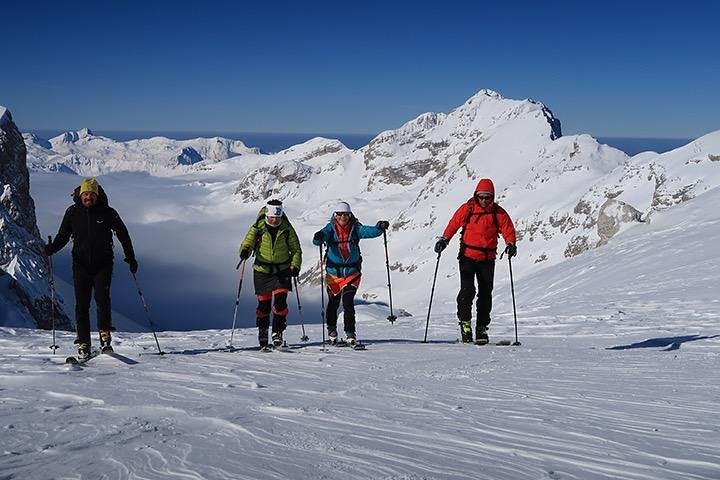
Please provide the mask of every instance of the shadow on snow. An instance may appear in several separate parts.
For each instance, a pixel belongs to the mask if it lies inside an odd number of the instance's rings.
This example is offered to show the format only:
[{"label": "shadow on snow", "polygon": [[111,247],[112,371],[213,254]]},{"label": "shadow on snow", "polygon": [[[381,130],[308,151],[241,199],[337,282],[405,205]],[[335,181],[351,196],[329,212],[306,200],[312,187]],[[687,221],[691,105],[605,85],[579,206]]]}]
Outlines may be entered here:
[{"label": "shadow on snow", "polygon": [[[219,347],[213,348],[191,349],[172,351],[167,351],[166,355],[198,355],[216,352],[226,352],[259,351],[260,347],[256,345],[241,347]],[[425,343],[430,344],[456,344],[457,340],[428,340],[426,343],[421,340],[401,339],[371,339],[369,340],[362,340],[362,343],[367,346],[375,344],[382,344],[386,343],[393,344],[421,344]],[[321,342],[311,342],[295,344],[291,342],[288,346],[290,350],[295,350],[310,347],[316,347],[321,348],[324,344]],[[329,345],[326,346],[329,348],[342,348]]]},{"label": "shadow on snow", "polygon": [[667,347],[663,351],[669,351],[678,350],[683,343],[694,341],[718,338],[720,335],[707,336],[693,335],[686,335],[688,336],[683,336],[659,338],[654,338],[628,345],[622,345],[606,348],[606,350],[623,350],[639,348],[654,348]]}]

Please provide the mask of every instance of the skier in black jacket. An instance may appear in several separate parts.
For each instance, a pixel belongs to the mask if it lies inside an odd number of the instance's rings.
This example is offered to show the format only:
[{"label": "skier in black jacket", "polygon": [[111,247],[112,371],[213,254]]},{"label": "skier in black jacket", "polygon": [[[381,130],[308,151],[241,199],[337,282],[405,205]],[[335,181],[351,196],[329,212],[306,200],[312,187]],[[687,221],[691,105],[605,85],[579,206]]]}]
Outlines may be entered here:
[{"label": "skier in black jacket", "polygon": [[91,294],[94,288],[101,348],[110,350],[112,322],[111,315],[110,289],[113,266],[113,231],[121,243],[131,273],[136,273],[138,267],[129,233],[118,213],[108,205],[108,199],[103,190],[94,178],[86,178],[73,192],[74,203],[66,211],[55,239],[45,247],[46,255],[52,255],[62,249],[72,237],[73,278],[75,294],[75,311],[77,330],[78,353],[81,358],[89,355],[91,346],[89,313]]}]

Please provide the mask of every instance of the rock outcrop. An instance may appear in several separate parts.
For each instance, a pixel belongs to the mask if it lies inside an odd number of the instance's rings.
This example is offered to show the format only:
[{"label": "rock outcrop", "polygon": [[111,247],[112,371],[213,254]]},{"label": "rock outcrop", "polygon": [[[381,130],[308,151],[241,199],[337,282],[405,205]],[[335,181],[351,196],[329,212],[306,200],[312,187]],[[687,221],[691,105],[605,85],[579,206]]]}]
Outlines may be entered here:
[{"label": "rock outcrop", "polygon": [[47,259],[43,252],[44,245],[37,227],[34,202],[30,194],[29,176],[26,161],[26,150],[23,138],[13,121],[10,112],[0,106],[0,306],[1,312],[0,325],[33,326],[44,328],[52,328],[54,311],[56,328],[67,329],[71,327],[71,322],[62,309],[62,305],[56,301],[54,308],[51,299]]}]

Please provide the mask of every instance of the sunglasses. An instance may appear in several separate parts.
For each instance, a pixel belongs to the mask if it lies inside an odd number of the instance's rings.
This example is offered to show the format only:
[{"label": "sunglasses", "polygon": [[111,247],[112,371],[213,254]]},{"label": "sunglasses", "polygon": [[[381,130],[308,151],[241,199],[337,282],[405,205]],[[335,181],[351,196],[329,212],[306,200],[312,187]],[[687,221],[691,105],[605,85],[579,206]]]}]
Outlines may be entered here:
[{"label": "sunglasses", "polygon": [[349,212],[335,212],[335,215],[338,216],[343,216],[350,217],[351,215],[351,213]]},{"label": "sunglasses", "polygon": [[480,200],[490,200],[493,198],[492,195],[487,195],[483,194],[481,195],[476,195],[476,199],[477,198]]}]

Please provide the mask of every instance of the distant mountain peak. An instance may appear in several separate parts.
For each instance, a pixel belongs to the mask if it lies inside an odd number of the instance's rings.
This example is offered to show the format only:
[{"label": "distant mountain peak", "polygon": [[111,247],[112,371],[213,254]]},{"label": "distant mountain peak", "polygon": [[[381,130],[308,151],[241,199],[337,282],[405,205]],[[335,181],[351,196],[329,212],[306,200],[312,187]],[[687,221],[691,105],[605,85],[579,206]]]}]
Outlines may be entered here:
[{"label": "distant mountain peak", "polygon": [[9,112],[6,107],[0,105],[0,127],[4,125],[8,120],[10,117]]},{"label": "distant mountain peak", "polygon": [[315,137],[300,144],[292,146],[282,151],[277,155],[290,156],[297,160],[304,161],[327,154],[334,153],[348,149],[343,143],[336,139],[330,139],[322,137]]},{"label": "distant mountain peak", "polygon": [[68,131],[55,138],[51,139],[51,143],[66,143],[64,144],[74,143],[78,141],[95,135],[93,133],[89,128],[85,128],[75,131]]},{"label": "distant mountain peak", "polygon": [[473,103],[477,101],[484,101],[490,98],[497,100],[504,100],[504,97],[499,93],[493,90],[489,89],[482,89],[468,99],[465,103],[469,104]]}]

